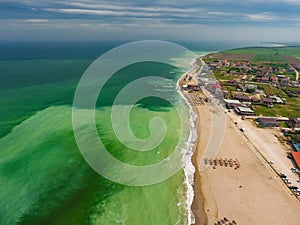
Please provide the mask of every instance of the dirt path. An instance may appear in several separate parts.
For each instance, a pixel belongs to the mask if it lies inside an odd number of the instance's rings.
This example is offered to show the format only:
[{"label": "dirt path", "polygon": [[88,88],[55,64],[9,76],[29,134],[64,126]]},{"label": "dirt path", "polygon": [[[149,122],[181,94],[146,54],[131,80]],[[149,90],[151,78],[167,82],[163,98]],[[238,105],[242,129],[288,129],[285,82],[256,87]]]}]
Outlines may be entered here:
[{"label": "dirt path", "polygon": [[296,77],[296,81],[300,80],[299,79],[299,73],[295,68]]}]

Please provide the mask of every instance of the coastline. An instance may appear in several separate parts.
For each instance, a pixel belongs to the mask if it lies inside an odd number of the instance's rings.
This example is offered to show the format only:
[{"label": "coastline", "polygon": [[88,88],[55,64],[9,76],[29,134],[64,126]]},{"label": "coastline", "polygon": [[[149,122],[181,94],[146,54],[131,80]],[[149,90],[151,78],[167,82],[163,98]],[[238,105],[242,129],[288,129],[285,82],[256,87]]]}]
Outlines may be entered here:
[{"label": "coastline", "polygon": [[187,148],[183,153],[183,159],[184,163],[183,167],[185,176],[185,184],[187,189],[186,192],[186,202],[188,217],[188,225],[194,224],[195,222],[194,215],[192,211],[191,207],[194,197],[194,192],[193,188],[194,178],[195,168],[192,162],[192,158],[194,154],[196,141],[198,136],[197,131],[198,130],[195,125],[196,124],[197,116],[190,102],[187,97],[181,89],[180,84],[180,83],[184,76],[185,76],[190,73],[193,69],[192,67],[190,70],[185,73],[178,79],[176,87],[177,91],[188,107],[189,108],[190,120],[190,124],[191,128],[188,141],[187,144]]},{"label": "coastline", "polygon": [[[197,158],[199,158],[199,153],[198,149],[200,144],[200,136],[201,118],[205,118],[202,114],[200,118],[200,110],[193,104],[186,91],[181,90],[180,84],[183,78],[187,75],[191,73],[196,69],[194,65],[196,59],[195,58],[191,64],[192,68],[180,77],[177,83],[177,90],[189,108],[191,129],[187,146],[189,147],[184,153],[184,163],[185,183],[187,187],[186,196],[186,201],[188,216],[188,225],[194,224],[198,224],[203,225],[207,224],[207,219],[206,215],[204,211],[204,202],[203,195],[200,189],[194,187],[201,187],[200,181],[201,179],[197,172],[198,168]],[[205,107],[208,109],[208,106]],[[198,222],[203,221],[200,223]]]},{"label": "coastline", "polygon": [[[262,145],[262,142],[255,140],[255,133],[259,134],[259,128],[254,127],[247,121],[243,121],[232,112],[228,113],[224,118],[226,122],[224,138],[220,150],[217,155],[217,159],[231,159],[238,160],[242,167],[237,169],[223,166],[208,166],[204,169],[200,169],[203,158],[206,153],[206,148],[210,141],[210,135],[212,131],[212,121],[217,113],[214,109],[213,105],[209,103],[201,104],[193,104],[193,100],[188,92],[180,89],[178,89],[185,100],[190,109],[191,116],[196,113],[197,118],[192,125],[192,128],[196,130],[197,138],[194,144],[192,154],[185,162],[186,164],[184,170],[186,175],[187,193],[187,204],[189,216],[189,224],[205,225],[218,223],[226,218],[239,224],[296,224],[297,220],[297,216],[300,212],[300,206],[297,199],[292,195],[288,189],[265,161],[257,152],[258,147],[262,152],[266,149],[275,149],[269,145]],[[177,87],[188,73],[195,80],[197,71],[193,65],[191,70],[185,73],[178,81]],[[248,122],[246,134],[241,133],[238,128]],[[268,130],[269,138],[271,140],[272,133]],[[274,213],[280,217],[270,217]],[[279,150],[282,148],[278,142],[277,146]],[[253,133],[253,137],[249,137],[248,133]],[[234,125],[234,121],[238,121],[238,125]],[[193,169],[190,169],[191,162]],[[201,97],[205,98],[204,93]],[[223,113],[222,108],[219,112]],[[215,107],[219,108],[215,103]]]}]

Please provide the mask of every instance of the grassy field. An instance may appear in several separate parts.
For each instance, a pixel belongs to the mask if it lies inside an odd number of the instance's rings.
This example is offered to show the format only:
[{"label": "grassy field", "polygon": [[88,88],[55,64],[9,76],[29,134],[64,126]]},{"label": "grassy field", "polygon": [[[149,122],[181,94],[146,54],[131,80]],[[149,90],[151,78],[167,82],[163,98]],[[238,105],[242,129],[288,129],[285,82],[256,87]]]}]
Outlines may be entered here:
[{"label": "grassy field", "polygon": [[269,84],[263,84],[255,83],[256,86],[260,89],[264,90],[264,93],[267,95],[276,95],[283,98],[287,98],[288,97],[286,93],[281,89],[279,89]]},{"label": "grassy field", "polygon": [[284,57],[287,56],[294,57],[299,60],[300,60],[300,47],[279,47],[275,48],[257,47],[253,47],[249,48],[244,48],[229,50],[222,51],[220,55],[228,56],[229,54],[233,59],[234,57],[238,60],[243,60],[243,55],[245,59],[245,60],[249,60],[249,56],[253,56],[250,60],[250,61],[257,62],[276,62],[287,63],[288,61],[289,60]]},{"label": "grassy field", "polygon": [[257,105],[253,106],[253,109],[256,115],[259,116],[259,115],[266,116],[280,116],[292,118],[296,118],[299,117],[300,107],[300,98],[298,97],[296,98],[289,98],[287,99],[286,104],[276,104],[275,103],[274,108],[269,108],[265,106]]}]

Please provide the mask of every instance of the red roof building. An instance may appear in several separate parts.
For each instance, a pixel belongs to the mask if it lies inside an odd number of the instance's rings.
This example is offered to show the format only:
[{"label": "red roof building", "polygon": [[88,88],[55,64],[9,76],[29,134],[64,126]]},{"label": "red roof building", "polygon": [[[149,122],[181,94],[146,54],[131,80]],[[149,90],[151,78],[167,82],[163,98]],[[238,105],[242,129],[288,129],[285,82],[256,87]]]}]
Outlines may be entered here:
[{"label": "red roof building", "polygon": [[299,169],[300,169],[300,152],[293,152],[291,153],[296,164]]}]

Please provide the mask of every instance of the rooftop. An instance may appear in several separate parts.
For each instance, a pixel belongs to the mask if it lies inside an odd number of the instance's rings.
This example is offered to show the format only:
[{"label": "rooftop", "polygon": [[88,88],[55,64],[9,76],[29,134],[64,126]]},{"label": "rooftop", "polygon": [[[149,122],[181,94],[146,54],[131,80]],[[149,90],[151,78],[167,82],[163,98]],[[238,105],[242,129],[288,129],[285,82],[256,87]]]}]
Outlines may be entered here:
[{"label": "rooftop", "polygon": [[254,111],[252,109],[244,107],[237,107],[237,109],[241,112],[254,113]]},{"label": "rooftop", "polygon": [[300,152],[300,143],[294,143],[293,146],[296,150],[298,152]]},{"label": "rooftop", "polygon": [[266,126],[278,126],[278,121],[276,119],[272,118],[258,118],[257,120],[261,125]]},{"label": "rooftop", "polygon": [[297,118],[292,118],[289,120],[295,124],[300,124],[300,120]]},{"label": "rooftop", "polygon": [[239,100],[238,100],[224,99],[224,102],[228,104],[241,104]]},{"label": "rooftop", "polygon": [[269,98],[263,98],[261,99],[263,102],[272,103],[273,103],[273,99]]},{"label": "rooftop", "polygon": [[250,100],[250,97],[245,95],[234,95],[233,98],[237,99],[246,100]]},{"label": "rooftop", "polygon": [[300,168],[300,152],[293,152],[291,153],[294,159],[296,164],[297,164],[298,168]]}]

